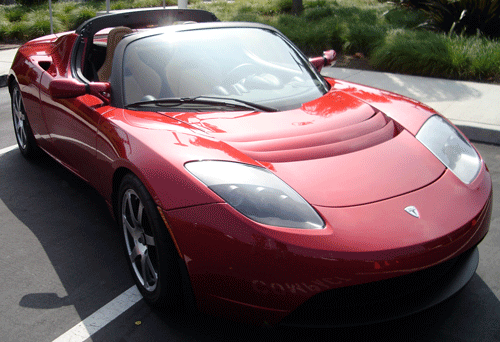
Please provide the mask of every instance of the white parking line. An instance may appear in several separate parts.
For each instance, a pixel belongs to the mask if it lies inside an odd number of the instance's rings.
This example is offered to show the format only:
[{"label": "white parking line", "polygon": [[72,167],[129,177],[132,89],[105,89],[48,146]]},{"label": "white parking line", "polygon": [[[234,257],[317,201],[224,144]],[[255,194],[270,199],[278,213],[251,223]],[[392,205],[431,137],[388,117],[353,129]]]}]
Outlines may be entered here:
[{"label": "white parking line", "polygon": [[14,145],[12,146],[0,149],[0,156],[17,148],[18,148],[18,145]]},{"label": "white parking line", "polygon": [[91,315],[57,338],[52,342],[80,342],[86,340],[102,328],[108,324],[132,306],[142,299],[142,296],[136,286],[133,286],[110,302]]}]

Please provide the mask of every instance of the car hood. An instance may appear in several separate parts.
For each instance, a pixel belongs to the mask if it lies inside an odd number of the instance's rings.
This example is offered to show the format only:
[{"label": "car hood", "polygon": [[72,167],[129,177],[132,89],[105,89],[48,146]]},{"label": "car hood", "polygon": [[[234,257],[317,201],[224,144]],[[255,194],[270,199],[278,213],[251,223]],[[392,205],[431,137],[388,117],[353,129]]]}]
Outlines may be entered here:
[{"label": "car hood", "polygon": [[270,113],[248,112],[212,113],[178,113],[175,118],[199,128],[218,139],[239,150],[268,168],[297,191],[310,203],[317,206],[340,207],[357,205],[374,202],[393,197],[419,189],[433,182],[443,174],[445,167],[398,122],[365,101],[345,91],[332,89],[329,93],[319,99],[303,105],[300,109]]}]

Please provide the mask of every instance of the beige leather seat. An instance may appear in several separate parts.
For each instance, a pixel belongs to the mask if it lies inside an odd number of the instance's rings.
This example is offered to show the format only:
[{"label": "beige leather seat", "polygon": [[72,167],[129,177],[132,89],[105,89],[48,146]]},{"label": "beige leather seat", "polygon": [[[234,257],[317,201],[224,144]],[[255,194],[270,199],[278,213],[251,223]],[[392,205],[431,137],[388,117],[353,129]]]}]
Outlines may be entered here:
[{"label": "beige leather seat", "polygon": [[215,62],[208,58],[201,57],[196,59],[174,59],[168,66],[166,70],[166,75],[168,83],[175,97],[188,97],[213,94],[215,85],[216,86],[221,84],[223,72]]},{"label": "beige leather seat", "polygon": [[150,66],[144,62],[144,55],[142,59],[140,54],[147,54],[147,51],[139,51],[136,47],[132,46],[132,47],[127,48],[126,59],[124,62],[126,68],[130,71],[130,75],[124,76],[125,86],[125,95],[126,103],[131,103],[139,101],[145,96],[149,95],[155,98],[159,98],[162,85],[162,80],[159,74]]},{"label": "beige leather seat", "polygon": [[124,36],[133,32],[130,28],[122,26],[114,28],[109,32],[107,40],[106,58],[103,64],[97,73],[99,78],[99,81],[104,82],[108,81],[111,73],[113,58],[116,47],[121,40]]}]

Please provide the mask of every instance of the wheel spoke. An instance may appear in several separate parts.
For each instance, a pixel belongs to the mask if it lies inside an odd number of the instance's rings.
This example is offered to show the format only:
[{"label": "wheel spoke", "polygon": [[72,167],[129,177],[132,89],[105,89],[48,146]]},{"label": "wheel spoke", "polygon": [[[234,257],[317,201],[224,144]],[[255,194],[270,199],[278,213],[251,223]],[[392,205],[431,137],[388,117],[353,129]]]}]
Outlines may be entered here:
[{"label": "wheel spoke", "polygon": [[18,92],[17,98],[15,102],[15,109],[16,115],[19,119],[21,121],[25,119],[25,116],[23,112],[21,98],[20,94]]},{"label": "wheel spoke", "polygon": [[15,113],[18,118],[20,117],[20,110],[21,112],[20,103],[20,97],[17,91],[16,90],[14,97],[15,95],[14,102],[14,109]]},{"label": "wheel spoke", "polygon": [[[130,214],[130,217],[132,221],[133,226],[137,229],[141,228],[141,226],[140,222],[137,217],[133,207],[133,202],[132,195],[133,194],[129,193],[127,195],[127,202]],[[142,214],[140,207],[142,205],[141,201],[140,204],[138,210],[138,212],[141,212],[141,216]],[[138,216],[140,214],[138,213],[137,213]]]},{"label": "wheel spoke", "polygon": [[22,145],[25,146],[26,141],[27,137],[26,135],[26,131],[24,127],[24,121],[21,121],[20,126],[20,135],[19,133],[20,140]]},{"label": "wheel spoke", "polygon": [[145,288],[149,290],[149,283],[148,279],[146,266],[147,260],[148,259],[146,256],[142,256],[140,261],[141,261],[141,274],[144,284]]},{"label": "wheel spoke", "polygon": [[141,236],[142,235],[142,231],[133,227],[132,226],[127,219],[126,216],[123,216],[123,223],[125,227],[134,240],[137,241]]},{"label": "wheel spoke", "polygon": [[145,240],[145,244],[149,246],[155,246],[155,244],[154,237],[146,234],[144,234]]},{"label": "wheel spoke", "polygon": [[136,221],[138,226],[142,228],[142,219],[144,207],[142,203],[143,202],[139,202],[139,204],[137,212],[137,217]]},{"label": "wheel spoke", "polygon": [[135,220],[133,207],[132,202],[131,194],[129,191],[126,195],[126,204],[127,204],[131,219],[132,219],[132,223],[134,224],[135,227]]},{"label": "wheel spoke", "polygon": [[153,290],[156,285],[157,279],[157,274],[147,253],[141,257],[141,266],[142,276],[144,283],[145,288],[149,290]]},{"label": "wheel spoke", "polygon": [[[143,207],[142,202],[139,202],[137,217],[134,212],[133,197],[134,196],[131,192],[127,192],[125,200],[126,204],[124,208],[128,208],[129,215],[128,216],[125,209],[122,217],[123,224],[126,229],[135,241],[140,241],[141,243],[145,243],[141,238],[143,235],[143,231],[142,226],[140,222],[142,220],[144,205]],[[136,218],[139,217],[139,219]]]},{"label": "wheel spoke", "polygon": [[140,249],[138,245],[139,244],[135,244],[135,245],[130,254],[129,255],[131,262],[134,263],[136,261],[137,257],[141,255],[142,254]]},{"label": "wheel spoke", "polygon": [[147,260],[146,264],[149,271],[150,279],[154,282],[155,286],[158,279],[158,276],[156,270],[155,270],[150,258],[149,259],[149,255],[147,255]]}]

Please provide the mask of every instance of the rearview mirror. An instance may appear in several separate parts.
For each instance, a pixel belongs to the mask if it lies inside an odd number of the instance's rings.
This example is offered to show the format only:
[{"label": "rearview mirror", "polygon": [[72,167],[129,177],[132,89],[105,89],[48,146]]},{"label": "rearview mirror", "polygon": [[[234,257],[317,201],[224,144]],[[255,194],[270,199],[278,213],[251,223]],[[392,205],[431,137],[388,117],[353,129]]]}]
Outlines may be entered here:
[{"label": "rearview mirror", "polygon": [[80,82],[75,79],[55,79],[50,82],[49,87],[49,93],[52,98],[56,99],[73,98],[84,95],[89,94],[99,97],[103,101],[107,104],[109,103],[110,91],[110,86],[109,82],[92,82],[87,84]]},{"label": "rearview mirror", "polygon": [[321,57],[317,57],[309,58],[309,62],[315,67],[318,72],[321,72],[322,68],[325,66],[331,65],[335,60],[336,58],[336,52],[333,50],[323,51],[323,56]]}]

